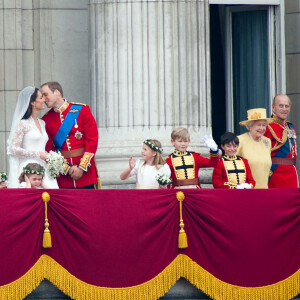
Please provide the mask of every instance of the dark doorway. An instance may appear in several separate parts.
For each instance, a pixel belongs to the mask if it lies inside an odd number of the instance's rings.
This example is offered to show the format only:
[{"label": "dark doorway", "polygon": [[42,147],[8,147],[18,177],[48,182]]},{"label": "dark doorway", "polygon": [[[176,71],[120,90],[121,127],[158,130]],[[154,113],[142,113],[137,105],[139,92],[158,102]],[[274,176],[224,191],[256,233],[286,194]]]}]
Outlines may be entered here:
[{"label": "dark doorway", "polygon": [[211,60],[211,87],[212,109],[212,129],[213,137],[218,145],[220,145],[220,137],[226,130],[226,101],[225,78],[225,73],[224,46],[222,41],[221,22],[220,23],[219,6],[217,5],[210,5],[210,38]]}]

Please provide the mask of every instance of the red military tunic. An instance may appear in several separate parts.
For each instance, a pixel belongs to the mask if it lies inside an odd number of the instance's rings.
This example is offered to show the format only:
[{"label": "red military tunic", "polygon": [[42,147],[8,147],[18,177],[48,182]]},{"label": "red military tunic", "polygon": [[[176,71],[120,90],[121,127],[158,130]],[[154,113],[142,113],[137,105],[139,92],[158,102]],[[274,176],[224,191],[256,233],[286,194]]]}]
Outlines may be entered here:
[{"label": "red military tunic", "polygon": [[[95,155],[98,145],[98,127],[88,105],[75,103],[74,104],[83,106],[76,120],[78,124],[74,124],[62,146],[61,152],[69,164],[65,165],[65,175],[61,175],[57,178],[58,184],[60,188],[69,188],[71,187],[78,188],[97,183],[98,181],[98,176],[95,161]],[[56,150],[53,142],[58,131],[72,105],[66,101],[57,113],[53,108],[41,118],[46,122],[46,128],[49,138],[48,142],[46,146],[46,151],[54,151]],[[79,180],[74,180],[67,174],[71,165],[76,165],[84,171],[83,175]]]},{"label": "red military tunic", "polygon": [[296,136],[296,132],[294,127],[291,122],[283,121],[276,116],[273,116],[273,121],[268,126],[265,133],[265,136],[271,139],[272,146],[271,149],[272,165],[268,184],[269,188],[290,188],[299,186],[296,163],[297,153]]},{"label": "red military tunic", "polygon": [[213,184],[214,188],[235,189],[239,183],[248,183],[254,188],[256,183],[253,178],[249,164],[247,160],[239,156],[230,157],[226,155],[219,159],[218,165],[214,169],[212,179]]},{"label": "red military tunic", "polygon": [[202,157],[199,153],[186,151],[185,153],[175,150],[166,160],[166,162],[169,166],[171,170],[171,178],[173,181],[172,188],[179,186],[194,186],[200,189],[200,178],[198,178],[198,172],[200,168],[215,167],[219,161],[218,151],[210,151],[210,158],[206,158]]}]

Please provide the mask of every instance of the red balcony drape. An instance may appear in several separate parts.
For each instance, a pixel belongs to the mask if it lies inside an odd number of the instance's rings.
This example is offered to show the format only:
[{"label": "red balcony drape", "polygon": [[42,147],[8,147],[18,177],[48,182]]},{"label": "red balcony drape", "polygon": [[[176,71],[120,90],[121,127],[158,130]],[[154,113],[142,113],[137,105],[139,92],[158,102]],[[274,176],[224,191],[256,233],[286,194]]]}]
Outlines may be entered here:
[{"label": "red balcony drape", "polygon": [[42,197],[44,190],[22,189],[0,190],[0,270],[0,299],[23,299],[44,277],[51,281],[67,294],[76,299],[125,299],[156,299],[164,294],[179,277],[185,277],[194,285],[216,299],[289,299],[300,293],[300,189],[248,190],[184,190],[183,217],[189,247],[185,249],[178,249],[179,213],[179,203],[176,198],[177,190],[46,190],[50,195],[48,206],[48,214],[52,243],[52,248],[42,249],[42,240],[45,218]]}]

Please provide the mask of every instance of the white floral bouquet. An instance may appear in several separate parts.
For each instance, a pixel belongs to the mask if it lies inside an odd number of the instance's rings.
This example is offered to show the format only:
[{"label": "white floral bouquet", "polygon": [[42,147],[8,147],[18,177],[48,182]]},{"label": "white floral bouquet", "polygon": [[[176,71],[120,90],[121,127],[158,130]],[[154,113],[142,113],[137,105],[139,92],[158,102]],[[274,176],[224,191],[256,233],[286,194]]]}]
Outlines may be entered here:
[{"label": "white floral bouquet", "polygon": [[60,152],[58,152],[50,151],[48,156],[47,159],[47,173],[50,177],[54,179],[58,177],[61,174],[63,174],[64,166],[65,162],[65,158],[62,156]]},{"label": "white floral bouquet", "polygon": [[160,173],[159,172],[155,178],[161,186],[167,185],[171,183],[172,183],[172,179],[171,179],[167,176],[163,174]]},{"label": "white floral bouquet", "polygon": [[7,178],[8,180],[6,173],[2,172],[0,172],[0,183],[7,182]]}]

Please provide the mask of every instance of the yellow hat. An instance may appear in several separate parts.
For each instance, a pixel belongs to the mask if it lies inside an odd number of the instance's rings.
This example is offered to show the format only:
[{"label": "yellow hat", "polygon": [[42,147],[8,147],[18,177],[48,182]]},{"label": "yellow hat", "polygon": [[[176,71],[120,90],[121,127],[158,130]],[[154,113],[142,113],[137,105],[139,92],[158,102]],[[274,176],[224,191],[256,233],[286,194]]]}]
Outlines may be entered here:
[{"label": "yellow hat", "polygon": [[267,118],[266,111],[266,109],[264,108],[257,108],[253,109],[247,110],[247,117],[248,119],[244,121],[239,122],[240,125],[246,126],[249,122],[259,120],[266,120],[268,124],[270,123],[272,119],[271,118]]}]

